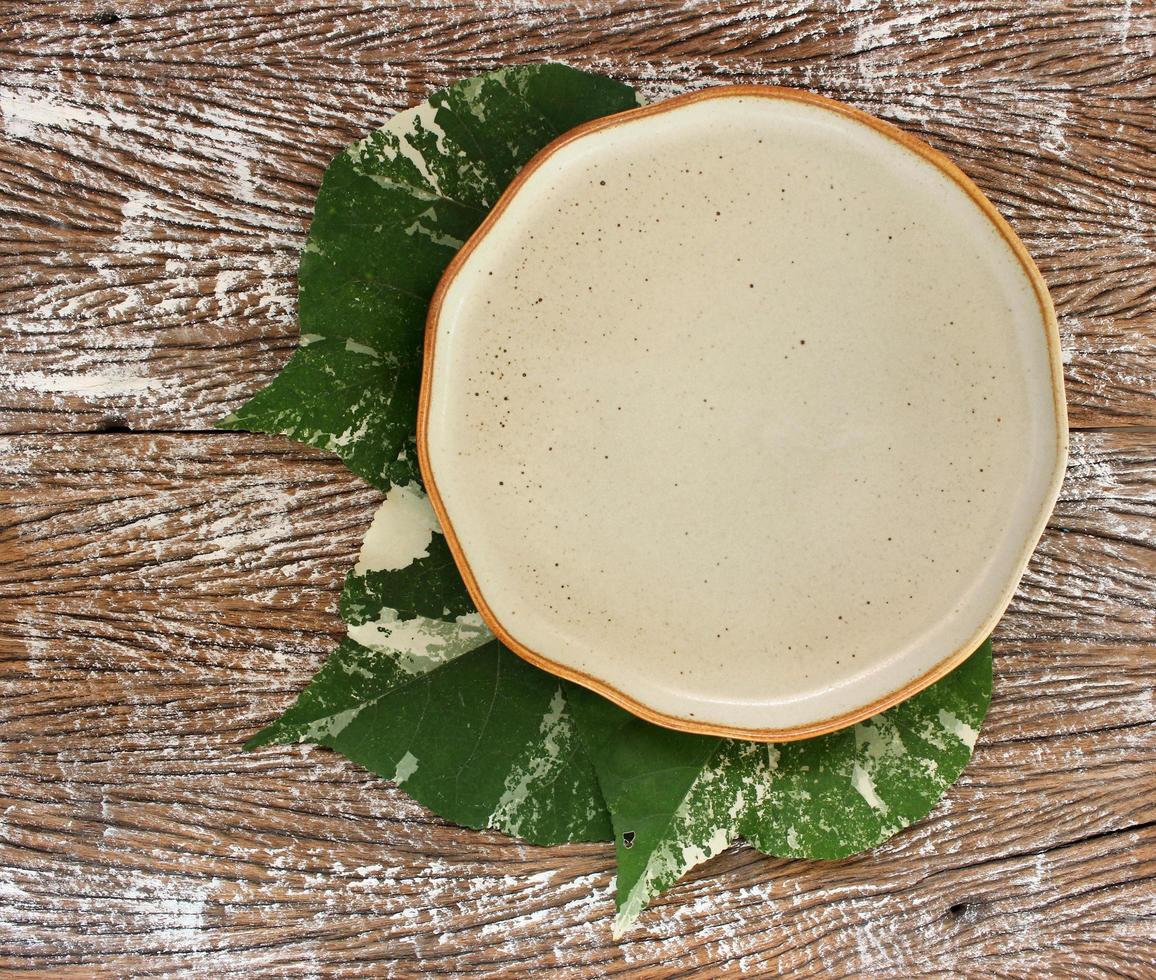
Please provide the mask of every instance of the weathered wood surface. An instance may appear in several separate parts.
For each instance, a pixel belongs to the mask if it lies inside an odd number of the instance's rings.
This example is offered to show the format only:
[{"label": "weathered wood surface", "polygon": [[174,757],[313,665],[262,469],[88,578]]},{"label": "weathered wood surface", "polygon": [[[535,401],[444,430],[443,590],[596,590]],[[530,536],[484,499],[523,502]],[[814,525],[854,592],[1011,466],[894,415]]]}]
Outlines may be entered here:
[{"label": "weathered wood surface", "polygon": [[[1156,109],[1153,80],[1156,5],[1150,2],[925,3],[559,3],[319,4],[106,3],[0,4],[0,433],[0,597],[0,969],[206,975],[524,972],[531,966],[564,967],[566,973],[864,975],[1152,975],[1156,943],[1156,556]],[[608,71],[656,95],[726,80],[806,86],[888,117],[952,154],[993,198],[1027,242],[1051,286],[1063,326],[1069,403],[1076,432],[1065,494],[997,638],[996,695],[972,765],[931,817],[870,854],[834,863],[774,861],[735,847],[670,893],[620,945],[610,942],[613,860],[608,846],[541,849],[444,824],[386,784],[325,751],[273,750],[242,756],[238,744],[293,697],[339,634],[335,595],[377,497],[328,458],[275,439],[200,432],[274,374],[295,343],[293,271],[319,177],[332,152],[436,85],[513,60],[550,57]]]},{"label": "weathered wood surface", "polygon": [[242,756],[237,746],[305,683],[340,631],[333,600],[377,497],[334,463],[274,439],[217,435],[22,436],[4,440],[0,484],[14,522],[0,537],[4,804],[0,838],[4,929],[0,967],[103,962],[118,971],[195,967],[207,973],[372,964],[401,973],[491,968],[528,961],[626,970],[643,964],[673,973],[708,964],[815,973],[929,969],[1030,973],[1063,966],[1142,974],[1156,912],[1156,710],[1152,697],[1156,443],[1148,433],[1078,434],[1064,495],[1020,593],[998,632],[996,696],[973,763],[933,816],[873,853],[833,864],[773,861],[736,848],[671,893],[619,947],[609,941],[613,857],[609,847],[536,848],[445,825],[388,785],[324,751],[272,750]]},{"label": "weathered wood surface", "polygon": [[762,81],[807,87],[892,119],[951,154],[1004,211],[1042,267],[1061,313],[1073,425],[1156,422],[1152,318],[1156,313],[1156,161],[1152,153],[1155,8],[1151,1],[1031,4],[905,3],[895,10],[874,3],[610,3],[571,5],[517,1],[498,4],[395,5],[355,12],[328,5],[210,4],[8,3],[0,31],[5,141],[0,147],[0,312],[6,319],[0,432],[95,430],[111,421],[142,429],[203,428],[269,379],[294,345],[294,269],[320,174],[334,152],[434,86],[516,59],[556,58],[614,73],[654,95],[725,81]]}]

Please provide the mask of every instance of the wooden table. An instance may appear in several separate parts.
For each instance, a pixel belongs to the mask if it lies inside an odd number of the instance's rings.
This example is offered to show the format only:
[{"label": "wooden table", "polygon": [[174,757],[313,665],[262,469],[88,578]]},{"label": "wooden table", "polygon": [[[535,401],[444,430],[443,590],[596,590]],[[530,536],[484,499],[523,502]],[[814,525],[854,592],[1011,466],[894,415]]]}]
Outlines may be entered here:
[{"label": "wooden table", "polygon": [[[1153,0],[1062,2],[660,2],[216,3],[211,0],[6,3],[0,6],[0,432],[0,969],[87,973],[421,975],[561,968],[562,975],[723,973],[814,975],[1156,975],[1156,710],[1152,694],[1156,595],[1156,111]],[[770,860],[738,845],[679,885],[618,945],[610,940],[614,859],[609,846],[536,847],[444,824],[388,784],[323,750],[285,749],[242,755],[239,743],[291,701],[341,633],[334,600],[378,497],[327,456],[280,439],[212,432],[211,423],[271,379],[296,343],[294,271],[322,170],[337,149],[436,87],[514,60],[558,59],[630,80],[651,98],[717,82],[770,82],[818,90],[894,121],[952,155],[1007,215],[1040,265],[1060,310],[1073,438],[1068,478],[1051,524],[996,638],[996,696],[972,765],[931,817],[871,853],[835,863]]]}]

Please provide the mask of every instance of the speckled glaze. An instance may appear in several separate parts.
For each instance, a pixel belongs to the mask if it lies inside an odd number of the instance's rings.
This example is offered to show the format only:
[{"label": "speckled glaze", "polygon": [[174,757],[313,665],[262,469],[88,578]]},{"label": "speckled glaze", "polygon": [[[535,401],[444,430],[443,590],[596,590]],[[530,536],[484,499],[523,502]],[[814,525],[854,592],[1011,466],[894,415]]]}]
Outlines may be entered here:
[{"label": "speckled glaze", "polygon": [[978,645],[1005,609],[1057,496],[1066,454],[1066,424],[1055,317],[1042,280],[1017,238],[971,182],[941,155],[896,129],[840,104],[788,89],[737,87],[710,90],[580,127],[535,157],[448,270],[430,312],[418,446],[427,486],[474,598],[491,629],[532,662],[593,688],[650,720],[678,728],[778,741],[840,728],[906,698],[942,676]]}]

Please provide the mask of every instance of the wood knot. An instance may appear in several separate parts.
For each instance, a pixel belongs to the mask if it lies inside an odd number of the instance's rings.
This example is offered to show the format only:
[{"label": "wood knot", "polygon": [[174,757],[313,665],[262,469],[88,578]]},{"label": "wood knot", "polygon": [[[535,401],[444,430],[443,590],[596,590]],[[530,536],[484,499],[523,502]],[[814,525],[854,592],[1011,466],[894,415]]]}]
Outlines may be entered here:
[{"label": "wood knot", "polygon": [[947,913],[950,918],[961,921],[974,921],[978,916],[980,907],[980,903],[969,901],[961,901],[953,904],[948,908]]}]

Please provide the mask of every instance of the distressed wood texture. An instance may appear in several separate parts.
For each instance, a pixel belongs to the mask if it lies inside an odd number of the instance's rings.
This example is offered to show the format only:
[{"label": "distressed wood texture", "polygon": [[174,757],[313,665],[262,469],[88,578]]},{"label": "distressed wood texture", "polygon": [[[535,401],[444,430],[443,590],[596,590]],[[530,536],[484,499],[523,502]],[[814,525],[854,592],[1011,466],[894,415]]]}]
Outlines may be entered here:
[{"label": "distressed wood texture", "polygon": [[108,0],[94,4],[8,3],[0,37],[5,142],[0,147],[0,311],[6,319],[0,401],[0,432],[90,430],[113,424],[165,430],[203,428],[270,379],[294,345],[294,269],[321,173],[335,151],[438,85],[515,60],[553,58],[615,74],[653,97],[708,83],[758,81],[806,87],[889,118],[949,153],[986,191],[1021,234],[1051,286],[1061,317],[1073,425],[1156,422],[1151,321],[1156,312],[1156,160],[1152,152],[1155,7],[1151,1],[1014,4],[968,2],[886,5],[858,2],[676,4],[640,1],[574,5],[518,1],[488,4],[386,5],[354,14],[328,4],[154,4],[120,7]]},{"label": "distressed wood texture", "polygon": [[[543,966],[570,975],[782,974],[797,976],[1153,976],[1156,957],[1156,351],[1156,5],[1149,0],[1030,3],[714,2],[342,4],[342,3],[0,2],[0,537],[0,971],[47,970],[81,975],[522,974]],[[327,456],[270,438],[203,431],[272,377],[295,344],[294,269],[320,175],[334,151],[437,85],[508,62],[548,57],[629,79],[653,97],[720,81],[759,81],[808,87],[891,119],[952,155],[1010,218],[1048,278],[1062,322],[1071,421],[1078,431],[1062,499],[996,640],[996,694],[971,767],[929,818],[868,854],[833,863],[770,860],[737,846],[678,885],[620,944],[610,941],[614,858],[608,845],[543,849],[445,824],[386,783],[323,750],[273,749],[243,756],[238,745],[293,698],[340,634],[335,595],[378,497]]]},{"label": "distressed wood texture", "polygon": [[1156,909],[1156,711],[1152,698],[1156,440],[1144,433],[1078,433],[1062,500],[1021,591],[997,633],[996,696],[972,765],[931,817],[868,855],[834,863],[774,861],[737,847],[678,886],[620,946],[609,941],[613,855],[608,845],[541,849],[446,825],[388,785],[325,751],[284,749],[241,755],[238,745],[303,686],[339,633],[333,600],[377,497],[332,461],[275,439],[218,435],[32,435],[4,440],[1,488],[15,521],[0,537],[3,719],[2,967],[104,964],[119,972],[196,968],[207,974],[374,967],[400,974],[496,969],[531,963],[675,975],[693,966],[777,968],[792,974],[937,970],[1031,974],[1061,969],[1144,972]]}]

